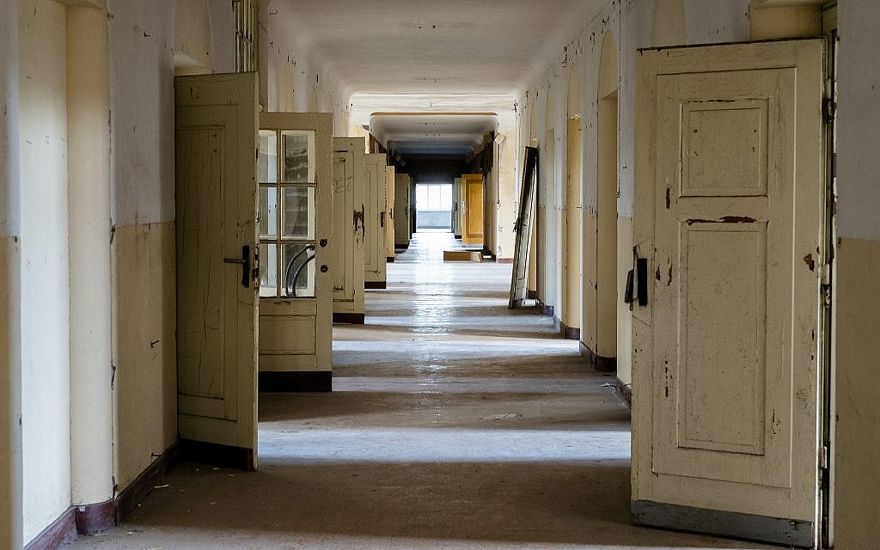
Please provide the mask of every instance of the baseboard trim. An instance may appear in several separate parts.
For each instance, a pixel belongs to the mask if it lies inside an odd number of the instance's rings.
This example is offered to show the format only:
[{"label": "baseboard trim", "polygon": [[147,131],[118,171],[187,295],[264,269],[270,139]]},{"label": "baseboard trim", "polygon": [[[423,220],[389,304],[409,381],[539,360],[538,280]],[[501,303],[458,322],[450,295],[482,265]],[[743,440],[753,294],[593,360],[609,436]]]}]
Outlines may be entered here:
[{"label": "baseboard trim", "polygon": [[137,507],[153,490],[157,481],[171,469],[178,460],[179,450],[179,443],[176,441],[155,460],[117,496],[117,521],[121,522],[125,520],[135,511]]},{"label": "baseboard trim", "polygon": [[387,281],[365,281],[365,289],[387,289]]},{"label": "baseboard trim", "polygon": [[559,323],[561,324],[561,329],[560,333],[563,338],[569,340],[580,340],[580,329],[576,328],[570,327],[563,323]]},{"label": "baseboard trim", "polygon": [[253,459],[254,450],[232,446],[182,439],[179,443],[179,455],[182,460],[231,468],[248,471],[255,471],[255,465]]},{"label": "baseboard trim", "polygon": [[25,550],[48,550],[57,548],[76,539],[78,535],[93,535],[111,528],[125,520],[149,494],[155,486],[157,480],[169,470],[176,461],[178,454],[178,444],[176,440],[172,445],[147,467],[144,471],[113,499],[100,503],[72,506],[27,545]]},{"label": "baseboard trim", "polygon": [[616,358],[604,357],[596,354],[587,346],[582,342],[579,343],[580,350],[581,354],[587,361],[590,366],[595,370],[601,372],[616,372],[617,369]]},{"label": "baseboard trim", "polygon": [[539,302],[539,307],[542,315],[547,316],[555,316],[555,307],[551,305],[547,305]]},{"label": "baseboard trim", "polygon": [[394,256],[389,256],[391,257],[386,257],[387,264],[388,263],[394,263],[396,259]]},{"label": "baseboard trim", "polygon": [[632,392],[631,388],[624,383],[620,378],[616,378],[615,383],[615,392],[626,405],[631,409],[632,407]]},{"label": "baseboard trim", "polygon": [[534,290],[527,290],[527,299],[537,299],[537,292]]},{"label": "baseboard trim", "polygon": [[112,499],[104,502],[84,505],[74,506],[74,513],[77,533],[85,535],[89,535],[101,532],[114,527],[117,523],[117,499]]},{"label": "baseboard trim", "polygon": [[71,507],[33,539],[32,541],[25,546],[25,550],[54,550],[66,543],[71,542],[77,538],[77,527],[74,508]]},{"label": "baseboard trim", "polygon": [[333,313],[333,323],[350,324],[364,324],[365,320],[365,314],[360,313]]},{"label": "baseboard trim", "polygon": [[407,250],[409,246],[409,243],[402,244],[400,243],[395,243],[395,252],[397,253],[402,252]]},{"label": "baseboard trim", "polygon": [[762,516],[733,512],[703,509],[650,501],[638,500],[631,502],[631,510],[634,523],[638,525],[721,536],[783,545],[791,547],[808,548],[813,547],[813,526],[812,522]]},{"label": "baseboard trim", "polygon": [[332,371],[287,371],[285,372],[259,372],[259,391],[266,393],[313,392],[332,392]]}]

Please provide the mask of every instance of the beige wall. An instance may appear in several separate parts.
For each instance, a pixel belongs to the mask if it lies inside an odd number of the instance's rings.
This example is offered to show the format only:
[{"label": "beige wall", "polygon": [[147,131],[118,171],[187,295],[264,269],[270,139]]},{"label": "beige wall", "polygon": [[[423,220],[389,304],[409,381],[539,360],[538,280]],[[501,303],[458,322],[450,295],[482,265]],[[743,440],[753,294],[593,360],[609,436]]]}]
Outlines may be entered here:
[{"label": "beige wall", "polygon": [[834,479],[835,483],[834,514],[836,548],[874,548],[880,535],[880,471],[876,466],[880,437],[880,376],[877,369],[880,351],[880,284],[877,275],[880,264],[880,158],[877,152],[880,141],[880,110],[877,99],[880,87],[880,48],[876,24],[880,19],[880,4],[874,0],[849,0],[840,4],[839,21],[840,42],[839,75],[837,247],[835,265],[835,315],[836,353],[834,359],[836,374],[835,403]]}]

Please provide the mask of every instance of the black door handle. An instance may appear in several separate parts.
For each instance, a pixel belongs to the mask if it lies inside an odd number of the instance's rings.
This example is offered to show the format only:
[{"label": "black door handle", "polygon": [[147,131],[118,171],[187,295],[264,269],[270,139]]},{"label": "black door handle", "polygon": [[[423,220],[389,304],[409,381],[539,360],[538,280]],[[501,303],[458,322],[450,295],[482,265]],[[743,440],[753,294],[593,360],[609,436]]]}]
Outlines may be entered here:
[{"label": "black door handle", "polygon": [[244,288],[250,288],[251,265],[250,250],[250,245],[242,245],[242,254],[240,259],[236,258],[224,258],[224,263],[238,264],[242,266],[242,274],[241,283]]}]

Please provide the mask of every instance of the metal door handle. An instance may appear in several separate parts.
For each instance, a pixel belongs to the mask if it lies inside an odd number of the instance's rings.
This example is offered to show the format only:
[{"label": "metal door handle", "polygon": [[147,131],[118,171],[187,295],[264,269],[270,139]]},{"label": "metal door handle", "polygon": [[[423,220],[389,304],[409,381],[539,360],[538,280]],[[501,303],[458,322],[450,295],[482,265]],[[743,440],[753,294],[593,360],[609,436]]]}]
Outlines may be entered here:
[{"label": "metal door handle", "polygon": [[224,263],[234,264],[238,264],[242,266],[242,274],[241,283],[244,288],[250,288],[251,265],[250,250],[250,245],[242,245],[242,251],[241,258],[224,258]]}]

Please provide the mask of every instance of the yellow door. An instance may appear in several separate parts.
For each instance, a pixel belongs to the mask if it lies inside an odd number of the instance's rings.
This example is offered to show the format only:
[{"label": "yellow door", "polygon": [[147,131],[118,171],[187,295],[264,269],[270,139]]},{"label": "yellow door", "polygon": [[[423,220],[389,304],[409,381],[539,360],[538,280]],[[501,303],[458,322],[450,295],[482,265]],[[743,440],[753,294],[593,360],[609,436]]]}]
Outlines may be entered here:
[{"label": "yellow door", "polygon": [[331,248],[332,255],[331,268],[333,287],[333,322],[364,323],[364,217],[365,207],[364,194],[366,173],[365,164],[365,138],[337,138],[333,139],[332,178],[333,186],[333,222]]},{"label": "yellow door", "polygon": [[257,244],[257,191],[255,157],[257,145],[257,83],[255,74],[241,74],[180,77],[175,80],[175,108],[177,288],[178,428],[183,452],[197,454],[199,459],[249,469],[256,467],[257,427],[257,347],[258,283],[254,278]]},{"label": "yellow door", "polygon": [[462,234],[462,243],[466,246],[482,246],[484,238],[484,191],[483,176],[479,174],[464,174],[462,178],[462,187],[464,196]]},{"label": "yellow door", "polygon": [[259,182],[259,224],[261,273],[260,292],[259,384],[261,391],[330,391],[332,382],[331,354],[332,310],[331,282],[329,274],[332,188],[330,175],[332,115],[303,113],[264,113],[260,115]]},{"label": "yellow door", "polygon": [[383,221],[385,228],[385,253],[387,262],[393,262],[395,258],[395,230],[394,215],[395,193],[395,166],[386,166],[385,181],[385,188],[386,192],[385,199],[385,217]]},{"label": "yellow door", "polygon": [[386,286],[385,220],[385,196],[387,156],[383,153],[366,154],[365,161],[366,177],[365,181],[364,240],[364,272],[365,288],[382,289]]},{"label": "yellow door", "polygon": [[635,519],[642,524],[738,536],[803,547],[813,546],[817,529],[818,443],[819,294],[823,259],[822,40],[803,40],[642,51],[638,58],[638,74],[635,240],[638,255],[649,262],[639,276],[647,278],[647,306],[633,306],[633,508]]}]

